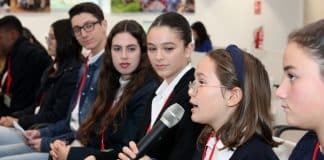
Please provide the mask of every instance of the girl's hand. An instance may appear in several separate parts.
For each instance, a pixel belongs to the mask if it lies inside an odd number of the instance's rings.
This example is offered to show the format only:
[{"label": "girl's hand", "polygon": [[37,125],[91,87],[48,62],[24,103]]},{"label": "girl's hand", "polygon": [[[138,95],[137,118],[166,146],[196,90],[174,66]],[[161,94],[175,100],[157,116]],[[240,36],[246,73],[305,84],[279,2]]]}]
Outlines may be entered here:
[{"label": "girl's hand", "polygon": [[96,160],[96,158],[92,155],[89,156],[84,159],[85,160]]},{"label": "girl's hand", "polygon": [[37,130],[26,130],[25,133],[26,137],[28,137],[28,139],[33,139],[40,138],[40,132]]},{"label": "girl's hand", "polygon": [[[121,160],[130,160],[136,158],[136,156],[138,153],[138,149],[136,144],[134,143],[136,142],[131,141],[130,143],[129,141],[129,146],[126,146],[122,148],[122,152],[118,154],[118,158]],[[141,156],[140,160],[150,160],[151,158],[146,155],[142,157]]]},{"label": "girl's hand", "polygon": [[58,140],[54,141],[54,142],[50,144],[51,149],[50,154],[52,156],[53,160],[66,160],[69,152],[70,150],[70,146],[65,144],[65,142],[61,140]]}]

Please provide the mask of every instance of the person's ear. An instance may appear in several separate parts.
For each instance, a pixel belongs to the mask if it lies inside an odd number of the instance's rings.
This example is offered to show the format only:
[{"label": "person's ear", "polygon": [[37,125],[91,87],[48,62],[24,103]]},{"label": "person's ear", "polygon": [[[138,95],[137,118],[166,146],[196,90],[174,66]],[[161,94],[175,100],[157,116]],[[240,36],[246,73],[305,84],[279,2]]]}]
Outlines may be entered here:
[{"label": "person's ear", "polygon": [[106,30],[104,31],[107,31],[108,24],[107,19],[106,21],[105,19],[101,21],[101,23],[102,27]]},{"label": "person's ear", "polygon": [[194,48],[194,44],[192,43],[190,43],[186,46],[185,51],[185,55],[188,60],[191,61],[191,56]]},{"label": "person's ear", "polygon": [[233,89],[229,90],[227,90],[225,94],[227,103],[227,105],[231,107],[238,106],[238,105],[242,99],[243,98],[243,94],[242,90],[238,87],[234,87]]}]

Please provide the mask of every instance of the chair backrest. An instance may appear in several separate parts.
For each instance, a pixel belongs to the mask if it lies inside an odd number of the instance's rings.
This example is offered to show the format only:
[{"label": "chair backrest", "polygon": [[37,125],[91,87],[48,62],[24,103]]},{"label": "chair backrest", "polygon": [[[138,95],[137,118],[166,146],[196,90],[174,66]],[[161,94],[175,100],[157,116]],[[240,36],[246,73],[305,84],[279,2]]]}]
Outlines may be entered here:
[{"label": "chair backrest", "polygon": [[287,140],[277,137],[273,137],[275,141],[280,142],[282,142],[282,144],[277,147],[273,148],[274,151],[279,158],[281,160],[288,160],[289,157],[292,151],[296,144],[297,143]]}]

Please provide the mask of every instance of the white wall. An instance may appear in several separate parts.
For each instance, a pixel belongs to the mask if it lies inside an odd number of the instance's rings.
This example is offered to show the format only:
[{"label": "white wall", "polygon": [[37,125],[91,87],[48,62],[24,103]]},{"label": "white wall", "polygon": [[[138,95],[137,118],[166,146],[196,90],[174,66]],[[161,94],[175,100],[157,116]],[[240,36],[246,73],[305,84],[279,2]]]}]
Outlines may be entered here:
[{"label": "white wall", "polygon": [[[206,26],[213,42],[215,46],[225,46],[230,43],[235,43],[246,49],[250,50],[252,46],[253,36],[253,32],[255,28],[261,25],[264,27],[265,34],[264,47],[265,50],[277,50],[281,51],[285,45],[287,33],[303,24],[303,0],[269,0],[271,1],[262,0],[262,14],[257,16],[253,14],[253,7],[254,0],[246,0],[242,1],[232,0],[196,0],[196,14],[184,14],[192,24],[195,20],[201,20]],[[53,11],[49,13],[15,13],[22,21],[24,25],[30,28],[41,42],[45,42],[44,37],[47,33],[49,25],[55,20],[68,17],[66,12]],[[145,14],[141,13],[129,14],[113,14],[109,13],[110,10],[109,5],[105,10],[109,25],[109,29],[120,20],[127,18],[136,20],[143,24],[147,28],[152,20],[159,14],[155,13],[149,13]],[[107,5],[111,3],[107,0]]]},{"label": "white wall", "polygon": [[307,24],[318,20],[324,18],[324,1],[322,0],[306,0],[304,1],[305,11],[304,20],[305,24]]},{"label": "white wall", "polygon": [[[184,14],[192,24],[196,20],[202,21],[206,26],[213,42],[215,46],[225,46],[230,43],[234,43],[251,52],[262,60],[270,74],[271,83],[279,83],[281,78],[282,70],[281,64],[282,54],[286,44],[287,35],[293,30],[302,26],[304,19],[304,0],[262,0],[262,15],[254,15],[253,6],[255,0],[196,0],[196,14]],[[22,21],[24,25],[31,29],[31,30],[41,42],[45,44],[44,38],[47,34],[49,25],[57,19],[68,17],[67,12],[59,12],[44,13],[24,13],[16,14]],[[120,20],[125,19],[134,19],[144,25],[144,28],[148,28],[150,24],[158,14],[154,13],[118,14],[110,14],[109,12],[110,8],[105,9],[107,19],[109,24],[109,29]],[[263,50],[253,50],[253,33],[254,29],[262,24],[264,31],[264,41]],[[282,113],[279,113],[277,117],[278,123],[281,123],[285,121]],[[278,106],[278,101],[275,101],[274,105]],[[107,0],[107,4],[110,4],[110,0]]]}]

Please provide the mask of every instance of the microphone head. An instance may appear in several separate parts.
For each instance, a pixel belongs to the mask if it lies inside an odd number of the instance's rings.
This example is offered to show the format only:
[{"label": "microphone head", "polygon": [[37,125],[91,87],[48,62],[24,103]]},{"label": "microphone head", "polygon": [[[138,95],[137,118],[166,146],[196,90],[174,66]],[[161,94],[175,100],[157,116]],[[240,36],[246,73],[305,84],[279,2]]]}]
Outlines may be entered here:
[{"label": "microphone head", "polygon": [[184,114],[184,110],[185,111],[182,106],[177,103],[176,103],[172,105],[165,110],[167,111],[165,111],[160,119],[160,121],[161,121],[169,128],[170,128],[174,126],[180,121]]}]

